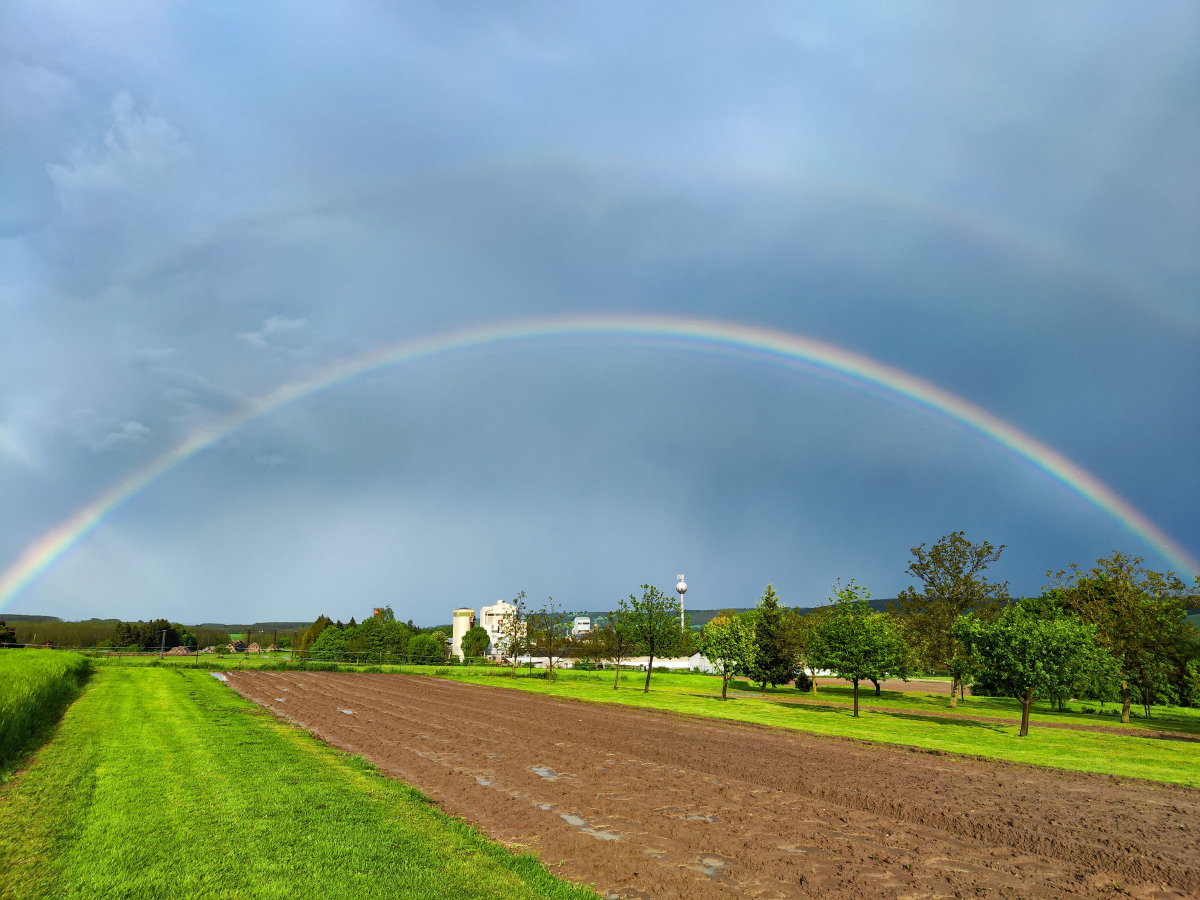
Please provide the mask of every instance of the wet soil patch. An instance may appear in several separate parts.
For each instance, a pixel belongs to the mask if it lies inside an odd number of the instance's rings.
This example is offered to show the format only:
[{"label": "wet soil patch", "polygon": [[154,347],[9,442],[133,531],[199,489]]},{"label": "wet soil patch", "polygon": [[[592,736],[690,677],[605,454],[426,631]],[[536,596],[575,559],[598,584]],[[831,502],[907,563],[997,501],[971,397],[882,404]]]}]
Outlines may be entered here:
[{"label": "wet soil patch", "polygon": [[1200,790],[936,754],[784,730],[541,696],[533,693],[415,676],[341,673],[230,672],[229,683],[244,695],[415,786],[497,839],[535,853],[552,869],[611,898],[990,897],[1174,897],[1200,895]]}]

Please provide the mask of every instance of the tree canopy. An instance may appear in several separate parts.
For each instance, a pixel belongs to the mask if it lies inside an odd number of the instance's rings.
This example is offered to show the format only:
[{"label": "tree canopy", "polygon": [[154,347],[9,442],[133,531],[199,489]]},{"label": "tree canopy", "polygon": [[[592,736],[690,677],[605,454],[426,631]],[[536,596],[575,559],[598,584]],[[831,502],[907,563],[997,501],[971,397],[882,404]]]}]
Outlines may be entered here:
[{"label": "tree canopy", "polygon": [[956,707],[959,687],[969,670],[955,634],[954,626],[961,615],[972,610],[986,618],[993,618],[1008,598],[1008,582],[989,582],[983,574],[990,565],[998,561],[1006,545],[995,547],[986,541],[977,544],[968,540],[962,530],[942,537],[927,551],[924,543],[911,549],[912,558],[906,571],[923,584],[921,589],[911,586],[898,595],[893,608],[903,622],[910,641],[925,667],[948,670],[952,676],[951,707]]},{"label": "tree canopy", "polygon": [[870,594],[852,580],[844,587],[838,582],[833,589],[835,593],[830,613],[821,620],[817,628],[815,654],[821,666],[853,684],[854,716],[859,717],[859,681],[864,680],[881,680],[891,677],[907,678],[909,674],[907,646],[901,629],[892,616],[876,612],[869,605]]},{"label": "tree canopy", "polygon": [[963,616],[955,626],[955,637],[971,656],[976,658],[984,676],[1003,683],[1023,703],[1020,736],[1028,735],[1031,702],[1039,696],[1053,696],[1069,692],[1076,684],[1082,670],[1115,665],[1109,653],[1096,645],[1096,626],[1084,623],[1074,616],[1037,608],[1034,604],[1018,603],[1003,610],[995,621],[990,622],[975,614]]}]

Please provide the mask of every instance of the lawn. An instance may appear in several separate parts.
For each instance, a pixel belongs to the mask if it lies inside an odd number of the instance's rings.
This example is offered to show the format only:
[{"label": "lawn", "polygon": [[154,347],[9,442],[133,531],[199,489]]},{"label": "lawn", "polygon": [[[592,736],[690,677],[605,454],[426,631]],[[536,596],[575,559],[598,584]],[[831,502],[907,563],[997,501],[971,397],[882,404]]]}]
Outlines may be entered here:
[{"label": "lawn", "polygon": [[[559,671],[552,685],[547,685],[544,672],[509,680],[505,671],[442,667],[438,675],[595,702],[615,703],[805,731],[1096,773],[1141,778],[1200,787],[1200,742],[1158,739],[1154,729],[1198,732],[1200,723],[1195,710],[1155,708],[1155,718],[1120,726],[1119,719],[1075,712],[1051,714],[1043,703],[1034,713],[1031,734],[1023,739],[1017,736],[1020,711],[1015,700],[999,698],[970,698],[951,711],[946,696],[893,692],[876,699],[871,690],[863,705],[888,707],[882,711],[865,711],[857,720],[850,715],[850,687],[821,687],[817,704],[802,702],[810,697],[789,688],[767,693],[765,699],[755,691],[741,691],[720,702],[720,681],[712,676],[655,673],[649,695],[640,691],[645,675],[622,673],[620,690],[612,690],[613,673]],[[1123,734],[1038,727],[1048,721],[1116,726]],[[1006,718],[1006,722],[984,722],[951,717],[952,713]],[[942,711],[945,716],[923,714]]]},{"label": "lawn", "polygon": [[414,789],[387,779],[363,761],[333,749],[245,701],[206,672],[175,667],[100,666],[63,718],[56,736],[0,794],[0,898],[50,897],[363,898],[595,898],[589,890],[556,879],[531,856],[513,854],[458,820],[445,816]]},{"label": "lawn", "polygon": [[[1153,707],[1151,719],[1137,718],[1124,727],[1116,716],[1098,714],[1098,704],[1073,702],[1067,711],[1050,710],[1048,703],[1035,703],[1030,737],[1017,738],[1020,705],[1011,698],[969,697],[951,711],[947,695],[885,691],[877,699],[871,687],[860,688],[860,701],[866,709],[858,720],[850,715],[852,688],[827,684],[820,687],[817,700],[792,688],[768,689],[764,695],[743,679],[733,680],[729,702],[719,702],[720,683],[717,677],[683,673],[654,673],[649,696],[640,691],[645,674],[622,672],[620,690],[612,691],[612,673],[557,671],[554,685],[547,685],[544,671],[521,669],[515,681],[500,667],[424,666],[370,666],[357,671],[405,672],[473,681],[595,702],[618,703],[806,731],[1097,773],[1142,778],[1200,787],[1200,743],[1155,738],[1162,731],[1200,735],[1200,710],[1175,707]],[[200,661],[184,658],[122,660],[119,665],[222,668],[284,667],[287,663],[241,654],[220,659],[206,657]],[[1120,729],[1123,734],[1038,727],[1050,723],[1101,725]],[[115,658],[94,660],[99,668],[118,665]],[[1005,722],[975,721],[961,716],[1000,718]],[[340,671],[357,670],[343,664]]]}]

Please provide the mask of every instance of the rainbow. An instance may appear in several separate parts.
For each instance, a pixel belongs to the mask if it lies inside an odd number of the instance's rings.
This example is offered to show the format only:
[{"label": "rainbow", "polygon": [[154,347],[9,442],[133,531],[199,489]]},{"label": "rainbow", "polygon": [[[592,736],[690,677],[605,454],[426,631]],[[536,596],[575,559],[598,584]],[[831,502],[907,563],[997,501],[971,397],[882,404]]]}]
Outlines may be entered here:
[{"label": "rainbow", "polygon": [[1200,562],[1112,489],[1063,455],[981,408],[922,379],[837,346],[787,332],[722,321],[655,315],[616,314],[551,317],[469,328],[383,346],[361,356],[329,365],[306,379],[287,383],[212,426],[201,430],[122,481],[33,542],[0,576],[0,609],[102,522],[104,518],[167,472],[251,422],[289,404],[371,372],[440,355],[502,345],[570,338],[643,339],[688,349],[753,358],[772,364],[798,367],[900,400],[951,419],[1024,459],[1117,520],[1186,575],[1200,574]]}]

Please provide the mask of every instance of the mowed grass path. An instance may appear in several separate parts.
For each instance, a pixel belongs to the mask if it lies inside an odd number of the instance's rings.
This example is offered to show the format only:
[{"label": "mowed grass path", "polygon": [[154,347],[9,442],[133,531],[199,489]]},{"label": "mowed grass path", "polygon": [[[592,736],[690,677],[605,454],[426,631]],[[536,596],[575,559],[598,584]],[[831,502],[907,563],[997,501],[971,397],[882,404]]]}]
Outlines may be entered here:
[{"label": "mowed grass path", "polygon": [[482,898],[595,898],[595,893],[552,877],[532,856],[513,854],[460,821],[442,814],[414,789],[382,777],[369,765],[331,748],[242,699],[207,673],[170,668],[108,667],[95,672],[81,698],[66,712],[56,736],[0,794],[0,897],[133,898]]},{"label": "mowed grass path", "polygon": [[[622,673],[620,690],[613,690],[613,673],[558,672],[552,685],[546,684],[545,673],[511,679],[497,670],[455,668],[439,670],[440,677],[448,677],[593,702],[613,703],[806,731],[817,734],[855,738],[1080,771],[1148,779],[1200,787],[1200,742],[1154,738],[1143,722],[1125,727],[1126,734],[1039,727],[1039,720],[1120,726],[1117,719],[1077,714],[1034,715],[1030,736],[1018,738],[1020,708],[1016,701],[987,698],[976,706],[970,700],[952,712],[945,696],[888,692],[877,700],[870,691],[859,696],[864,704],[893,707],[884,711],[864,711],[859,719],[851,717],[849,688],[821,687],[817,705],[792,701],[809,697],[793,690],[768,693],[766,699],[750,693],[731,694],[729,701],[720,701],[720,679],[699,675],[654,674],[649,695],[641,692],[645,674]],[[1012,717],[1010,722],[985,722],[915,713],[935,711],[939,706],[948,713]],[[1161,722],[1162,727],[1189,731],[1195,721],[1192,710],[1175,710],[1178,715]]]}]

